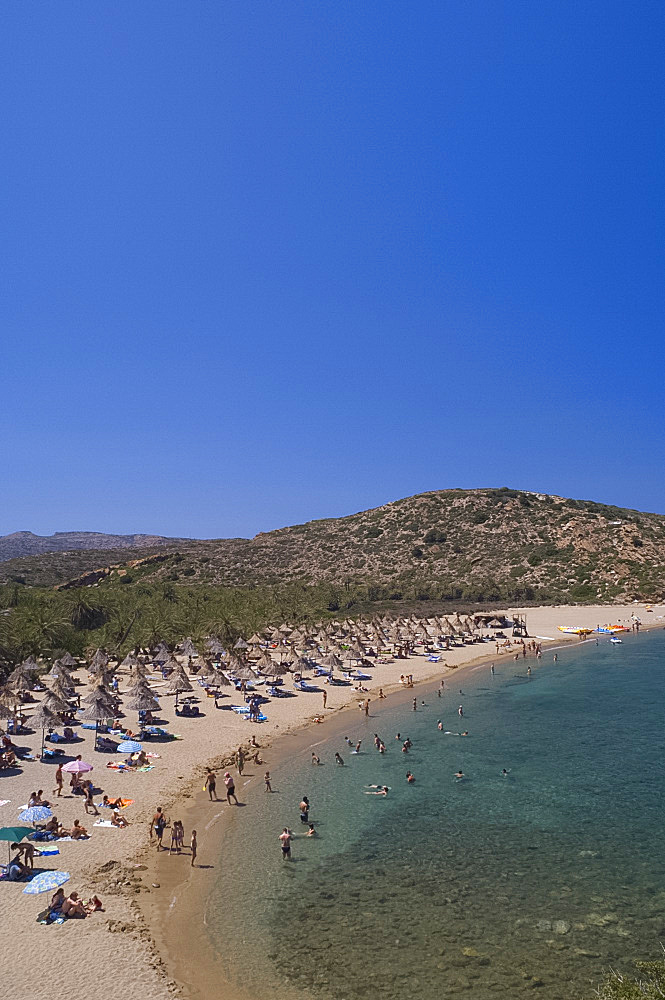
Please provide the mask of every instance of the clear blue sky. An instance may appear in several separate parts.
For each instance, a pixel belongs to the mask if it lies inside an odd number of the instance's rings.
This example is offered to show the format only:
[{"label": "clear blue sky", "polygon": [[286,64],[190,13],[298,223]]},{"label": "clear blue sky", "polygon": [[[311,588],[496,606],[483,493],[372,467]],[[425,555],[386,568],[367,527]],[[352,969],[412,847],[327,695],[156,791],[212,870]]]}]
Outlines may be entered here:
[{"label": "clear blue sky", "polygon": [[266,2],[38,2],[10,0],[2,6],[2,295],[0,532],[80,529],[201,536],[243,535],[317,517],[344,514],[432,488],[511,485],[665,512],[663,323],[664,307],[664,3],[588,2],[327,0]]}]

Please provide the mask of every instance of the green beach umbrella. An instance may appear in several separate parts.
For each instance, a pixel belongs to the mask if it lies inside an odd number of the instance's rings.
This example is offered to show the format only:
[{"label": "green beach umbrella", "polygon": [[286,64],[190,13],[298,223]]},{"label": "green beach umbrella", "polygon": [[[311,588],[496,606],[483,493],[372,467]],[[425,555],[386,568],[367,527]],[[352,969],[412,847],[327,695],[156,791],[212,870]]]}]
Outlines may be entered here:
[{"label": "green beach umbrella", "polygon": [[[14,842],[19,842],[30,834],[34,833],[34,828],[25,826],[0,827],[0,841],[6,841],[10,844]],[[8,857],[12,856],[8,846]]]}]

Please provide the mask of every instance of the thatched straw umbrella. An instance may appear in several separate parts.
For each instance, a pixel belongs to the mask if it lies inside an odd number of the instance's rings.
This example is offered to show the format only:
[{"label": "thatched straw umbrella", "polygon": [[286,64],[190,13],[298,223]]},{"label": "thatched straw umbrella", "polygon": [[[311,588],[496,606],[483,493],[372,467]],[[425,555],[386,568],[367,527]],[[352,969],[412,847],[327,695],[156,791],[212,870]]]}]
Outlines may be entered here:
[{"label": "thatched straw umbrella", "polygon": [[145,665],[141,663],[138,663],[133,667],[130,670],[128,679],[131,684],[135,684],[138,681],[147,678],[149,671]]},{"label": "thatched straw umbrella", "polygon": [[0,692],[0,719],[3,719],[16,721],[17,709],[14,698],[10,691],[9,692],[5,686]]},{"label": "thatched straw umbrella", "polygon": [[152,662],[160,666],[168,661],[170,657],[170,654],[165,644],[160,643],[152,657]]},{"label": "thatched straw umbrella", "polygon": [[139,682],[126,692],[125,692],[123,704],[127,707],[131,704],[139,700],[144,700],[152,702],[156,702],[156,695],[147,684]]},{"label": "thatched straw umbrella", "polygon": [[126,703],[125,707],[130,710],[139,713],[159,711],[160,707],[158,700],[151,692],[148,691],[138,694]]},{"label": "thatched straw umbrella", "polygon": [[49,691],[66,700],[72,696],[74,691],[73,684],[64,679],[59,676],[55,677],[49,686]]},{"label": "thatched straw umbrella", "polygon": [[249,648],[249,644],[240,636],[235,643],[233,647],[234,650],[244,650]]},{"label": "thatched straw umbrella", "polygon": [[278,662],[273,661],[270,667],[262,670],[262,673],[269,677],[276,677],[283,676],[291,672],[291,667],[284,661],[278,663]]},{"label": "thatched straw umbrella", "polygon": [[264,649],[260,653],[257,660],[255,662],[256,666],[262,669],[271,668],[273,665],[273,661],[269,651]]},{"label": "thatched straw umbrella", "polygon": [[94,749],[97,748],[99,722],[105,719],[111,718],[115,715],[114,706],[107,700],[101,697],[97,697],[92,701],[87,704],[80,714],[80,719],[84,721],[95,721],[95,736]]},{"label": "thatched straw umbrella", "polygon": [[132,669],[138,666],[139,662],[138,658],[134,652],[129,652],[122,661],[119,666],[122,668]]},{"label": "thatched straw umbrella", "polygon": [[34,729],[42,729],[42,737],[40,755],[40,759],[43,759],[45,739],[45,729],[57,726],[60,720],[53,710],[43,702],[37,708],[29,720]]},{"label": "thatched straw umbrella", "polygon": [[258,678],[258,673],[247,664],[240,662],[238,664],[233,666],[233,668],[228,668],[234,677],[240,680],[254,680]]},{"label": "thatched straw umbrella", "polygon": [[199,653],[191,638],[186,638],[180,646],[180,650],[181,655],[191,658],[199,658]]},{"label": "thatched straw umbrella", "polygon": [[170,680],[165,693],[169,695],[175,694],[175,707],[177,710],[178,704],[178,695],[187,691],[192,691],[193,687],[186,675],[182,672],[175,672]]},{"label": "thatched straw umbrella", "polygon": [[77,661],[69,651],[66,651],[59,659],[60,664],[68,668],[74,668],[78,666]]},{"label": "thatched straw umbrella", "polygon": [[181,665],[173,655],[169,655],[169,656],[161,665],[161,670],[164,675],[168,675],[175,671],[181,669]]},{"label": "thatched straw umbrella", "polygon": [[101,668],[105,668],[108,663],[109,658],[105,651],[100,648],[98,648],[94,654],[90,662],[89,667],[90,672],[95,672]]},{"label": "thatched straw umbrella", "polygon": [[14,676],[10,675],[8,679],[8,686],[14,693],[18,694],[29,691],[33,688],[34,682],[27,673],[13,671]]},{"label": "thatched straw umbrella", "polygon": [[72,675],[65,665],[64,666],[60,660],[55,660],[47,676],[53,679],[59,679],[69,685],[74,686]]},{"label": "thatched straw umbrella", "polygon": [[209,665],[204,676],[207,683],[210,687],[225,687],[232,686],[230,681],[224,673],[213,666]]},{"label": "thatched straw umbrella", "polygon": [[321,665],[330,668],[331,670],[335,668],[340,668],[342,665],[342,661],[334,653],[330,652],[325,655],[320,661]]},{"label": "thatched straw umbrella", "polygon": [[70,707],[68,701],[53,691],[48,691],[45,696],[41,704],[47,708],[51,712],[55,714],[66,713],[70,713]]}]

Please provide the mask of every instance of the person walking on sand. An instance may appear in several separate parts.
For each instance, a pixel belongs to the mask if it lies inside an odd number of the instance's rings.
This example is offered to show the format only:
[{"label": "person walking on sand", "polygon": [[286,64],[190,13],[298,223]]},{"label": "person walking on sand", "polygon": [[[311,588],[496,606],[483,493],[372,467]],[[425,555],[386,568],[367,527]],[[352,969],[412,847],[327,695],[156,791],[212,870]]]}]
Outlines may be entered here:
[{"label": "person walking on sand", "polygon": [[192,829],[190,845],[191,859],[191,866],[194,867],[197,854],[197,831]]},{"label": "person walking on sand", "polygon": [[327,703],[327,691],[323,690],[322,694],[323,702],[323,708],[326,709]]},{"label": "person walking on sand", "polygon": [[218,799],[216,792],[216,774],[212,769],[208,769],[205,781],[205,787],[208,791],[210,801]]},{"label": "person walking on sand", "polygon": [[93,783],[91,780],[87,780],[83,785],[85,796],[84,807],[86,814],[90,814],[90,809],[93,809],[92,815],[96,816],[100,815],[94,802],[93,793]]},{"label": "person walking on sand", "polygon": [[56,795],[61,798],[63,786],[64,781],[63,774],[63,763],[59,761],[57,770],[55,774],[56,787],[52,794]]},{"label": "person walking on sand", "polygon": [[364,713],[367,718],[369,715],[370,698],[366,698],[364,704]]},{"label": "person walking on sand", "polygon": [[236,805],[238,805],[238,801],[235,792],[235,785],[234,780],[229,771],[227,771],[224,776],[224,780],[226,791],[227,803],[231,805],[231,799],[232,797]]},{"label": "person walking on sand", "polygon": [[242,748],[243,747],[239,747],[236,756],[236,764],[239,775],[242,776],[245,760],[244,752]]},{"label": "person walking on sand", "polygon": [[162,840],[167,825],[167,821],[164,815],[161,807],[158,807],[153,817],[151,831],[151,841],[153,830],[157,840],[157,852],[162,848]]},{"label": "person walking on sand", "polygon": [[270,772],[266,771],[264,776],[265,788],[265,792],[272,792]]}]

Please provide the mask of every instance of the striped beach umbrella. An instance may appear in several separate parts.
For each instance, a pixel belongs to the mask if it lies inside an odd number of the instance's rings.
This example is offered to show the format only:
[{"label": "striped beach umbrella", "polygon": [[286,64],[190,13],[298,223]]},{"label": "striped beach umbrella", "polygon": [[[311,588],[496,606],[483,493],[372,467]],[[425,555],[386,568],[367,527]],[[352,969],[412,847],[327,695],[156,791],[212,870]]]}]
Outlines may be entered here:
[{"label": "striped beach umbrella", "polygon": [[125,740],[120,743],[118,747],[118,751],[122,753],[137,753],[142,751],[142,744],[138,742],[131,740]]},{"label": "striped beach umbrella", "polygon": [[45,806],[33,806],[21,811],[18,818],[21,822],[37,823],[51,818],[53,814],[51,809]]},{"label": "striped beach umbrella", "polygon": [[38,894],[44,892],[55,890],[69,880],[70,873],[62,871],[43,871],[34,876],[22,892],[25,894]]}]

